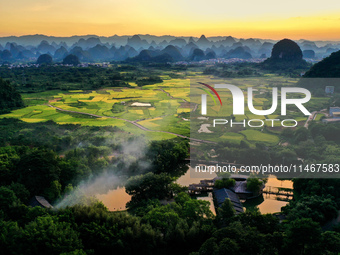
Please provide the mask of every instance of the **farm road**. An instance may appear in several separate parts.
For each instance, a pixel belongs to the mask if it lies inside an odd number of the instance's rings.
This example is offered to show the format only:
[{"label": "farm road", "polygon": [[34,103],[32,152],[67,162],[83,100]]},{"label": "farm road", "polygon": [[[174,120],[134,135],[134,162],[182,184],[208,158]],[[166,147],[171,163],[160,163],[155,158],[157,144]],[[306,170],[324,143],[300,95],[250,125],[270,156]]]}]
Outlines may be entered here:
[{"label": "farm road", "polygon": [[121,118],[115,117],[104,116],[93,114],[74,111],[63,109],[59,107],[54,106],[50,104],[46,104],[50,107],[63,112],[66,112],[79,114],[91,116],[99,118],[109,118],[122,120],[132,124],[140,129],[144,131],[151,132],[167,133],[170,134],[193,141],[207,143],[215,143],[215,142],[204,140],[199,139],[191,138],[187,136],[182,135],[166,131],[154,130],[149,129],[141,125],[135,121],[133,121]]}]

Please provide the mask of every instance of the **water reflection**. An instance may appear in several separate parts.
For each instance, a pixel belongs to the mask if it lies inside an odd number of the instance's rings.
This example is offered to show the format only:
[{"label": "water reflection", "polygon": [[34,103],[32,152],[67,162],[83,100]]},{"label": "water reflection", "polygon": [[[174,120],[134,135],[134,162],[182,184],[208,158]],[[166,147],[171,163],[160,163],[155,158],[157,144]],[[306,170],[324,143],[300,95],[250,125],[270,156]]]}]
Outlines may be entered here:
[{"label": "water reflection", "polygon": [[[255,199],[250,200],[244,203],[245,208],[248,210],[253,210],[257,207],[262,214],[267,213],[273,213],[281,211],[281,207],[285,206],[289,202],[285,201],[278,201],[276,195],[263,194],[265,195],[259,197]],[[126,193],[124,186],[114,190],[110,190],[107,194],[102,194],[95,196],[100,200],[104,203],[104,204],[110,211],[125,210],[126,208],[126,203],[131,200],[131,196]],[[175,182],[183,186],[187,186],[193,183],[198,183],[202,179],[213,179],[216,175],[207,174],[207,176],[203,176],[200,178],[192,178],[190,175],[190,169]],[[266,186],[288,188],[293,188],[293,183],[290,181],[281,181],[275,178],[275,176],[269,176]],[[213,203],[212,194],[210,193],[206,196],[202,195],[197,197],[197,199],[205,200],[210,202],[211,211],[215,214],[215,209]]]},{"label": "water reflection", "polygon": [[111,211],[117,211],[126,210],[126,203],[130,201],[131,200],[131,196],[125,192],[125,188],[123,187],[119,187],[118,189],[112,190],[105,194],[100,194],[96,195],[97,198],[101,201],[102,201],[105,206]]},{"label": "water reflection", "polygon": [[[243,204],[247,210],[255,210],[257,207],[262,214],[280,212],[282,207],[284,206],[289,202],[285,201],[281,201],[277,200],[278,196],[274,195],[264,194],[264,195],[254,199],[248,201]],[[201,178],[192,178],[190,174],[190,168],[186,173],[177,180],[177,183],[181,185],[186,186],[193,183],[198,183],[202,179],[211,179],[217,176],[214,174],[206,173],[206,176],[202,176]],[[293,184],[291,181],[287,180],[282,181],[277,179],[275,176],[271,175],[268,179],[266,186],[276,187],[289,188],[293,188]],[[211,208],[214,208],[213,203],[211,198]],[[201,197],[207,200],[207,198]],[[280,197],[283,199],[286,197]]]},{"label": "water reflection", "polygon": [[184,186],[188,186],[191,184],[195,183],[199,183],[200,180],[205,179],[212,179],[216,177],[217,176],[214,172],[213,174],[207,173],[200,173],[200,178],[194,178],[192,177],[190,171],[195,171],[190,167],[188,171],[183,175],[179,178],[178,178],[176,182],[181,185]]},{"label": "water reflection", "polygon": [[[286,201],[281,201],[276,199],[284,199],[287,197],[280,197],[275,195],[269,194],[262,194],[264,195],[251,200],[245,201],[244,205],[246,209],[251,211],[256,209],[257,207],[262,214],[269,213],[274,213],[279,212],[281,211],[281,207],[285,206],[288,202]],[[266,186],[276,187],[289,188],[293,188],[293,184],[292,181],[284,180],[285,181],[278,180],[275,176],[271,175],[268,179]]]}]

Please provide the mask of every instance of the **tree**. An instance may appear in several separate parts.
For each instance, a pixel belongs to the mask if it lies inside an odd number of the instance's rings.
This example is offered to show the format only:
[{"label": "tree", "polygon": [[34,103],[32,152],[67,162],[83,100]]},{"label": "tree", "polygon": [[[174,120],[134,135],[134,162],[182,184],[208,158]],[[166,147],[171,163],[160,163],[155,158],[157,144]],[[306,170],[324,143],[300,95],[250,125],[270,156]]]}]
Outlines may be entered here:
[{"label": "tree", "polygon": [[17,183],[12,183],[6,187],[10,189],[15,193],[15,194],[18,199],[23,203],[27,203],[28,202],[30,198],[30,194],[29,192],[23,184]]},{"label": "tree", "polygon": [[224,222],[230,222],[230,220],[235,214],[235,210],[231,201],[228,197],[222,204],[220,208],[218,209],[218,213],[220,217],[221,217]]},{"label": "tree", "polygon": [[58,180],[53,180],[50,185],[45,192],[46,197],[49,201],[53,201],[59,198],[60,198],[61,193],[62,189],[61,185]]},{"label": "tree", "polygon": [[186,192],[182,192],[176,195],[174,199],[175,199],[176,203],[180,205],[185,205],[183,204],[191,199],[189,194],[185,193]]},{"label": "tree", "polygon": [[31,193],[31,195],[38,195],[43,193],[50,185],[54,180],[59,180],[60,172],[59,164],[56,153],[52,151],[45,150],[41,149],[34,149],[26,155],[23,155],[18,163],[17,171],[18,177],[18,181],[26,186],[26,187]]},{"label": "tree", "polygon": [[132,196],[131,200],[130,205],[137,204],[145,200],[154,198],[159,199],[163,199],[172,195],[171,192],[170,185],[174,179],[169,175],[165,173],[158,174],[148,173],[146,174],[132,177],[126,182],[125,189],[128,194]]},{"label": "tree", "polygon": [[218,246],[216,242],[217,241],[216,238],[212,237],[210,238],[204,242],[199,250],[199,255],[217,255],[218,253]]},{"label": "tree", "polygon": [[87,254],[84,250],[80,249],[81,250],[77,249],[76,250],[69,252],[62,253],[59,255],[87,255]]},{"label": "tree", "polygon": [[59,255],[60,253],[73,251],[77,249],[82,249],[83,246],[79,237],[79,233],[75,231],[72,227],[70,223],[64,222],[59,222],[55,216],[51,216],[47,216],[39,217],[35,220],[26,225],[24,229],[25,247],[25,254],[54,254]]},{"label": "tree", "polygon": [[19,227],[17,222],[7,221],[0,220],[0,241],[1,253],[6,254],[22,254],[24,253],[21,249],[23,239],[23,232],[22,228]]},{"label": "tree", "polygon": [[243,226],[247,226],[255,228],[260,232],[264,234],[273,234],[274,232],[278,232],[280,229],[279,221],[274,215],[270,214],[262,214],[258,211],[249,211],[247,210],[246,212],[241,214],[237,215],[237,219],[241,222]]},{"label": "tree", "polygon": [[[322,233],[322,246],[325,254],[338,254],[338,253],[340,250],[340,233],[339,233],[332,231],[327,231]],[[327,252],[329,253],[326,253]]]},{"label": "tree", "polygon": [[283,212],[287,215],[288,219],[293,220],[301,218],[310,218],[314,220],[312,221],[318,222],[323,224],[330,220],[337,217],[338,213],[336,202],[330,197],[325,197],[319,196],[313,195],[315,196],[305,196],[295,201],[291,201],[287,206],[283,207]]},{"label": "tree", "polygon": [[[308,218],[301,218],[303,219],[298,219],[289,223],[286,233],[285,244],[285,248],[291,254],[306,254],[310,255],[314,254],[316,255],[320,253],[321,229],[319,224]],[[292,246],[294,248],[292,251]]]},{"label": "tree", "polygon": [[52,57],[48,54],[43,54],[39,56],[37,60],[37,64],[44,64],[48,65],[52,64]]},{"label": "tree", "polygon": [[218,254],[221,255],[227,254],[230,255],[238,255],[239,253],[239,249],[238,245],[236,241],[229,238],[224,238],[219,244]]},{"label": "tree", "polygon": [[6,113],[13,109],[24,107],[24,104],[20,94],[19,94],[13,86],[11,86],[9,82],[4,80],[0,78],[0,114]]},{"label": "tree", "polygon": [[1,186],[0,189],[0,210],[2,210],[6,213],[10,206],[11,206],[16,202],[18,201],[17,197],[15,195],[14,191],[13,191],[10,189],[3,186]]},{"label": "tree", "polygon": [[197,220],[203,219],[204,218],[209,219],[213,218],[213,214],[210,210],[210,205],[209,201],[200,200],[196,199],[190,199],[183,204],[181,212],[181,217],[187,219],[191,222]]},{"label": "tree", "polygon": [[254,177],[249,177],[247,180],[247,190],[251,191],[255,195],[259,194],[260,191],[263,185],[263,181],[258,178]]},{"label": "tree", "polygon": [[216,180],[214,184],[215,188],[219,189],[223,188],[227,188],[234,187],[236,182],[234,179],[224,178],[220,179],[222,180]]},{"label": "tree", "polygon": [[245,142],[247,141],[241,140],[240,144],[240,148],[242,148],[246,149],[250,148],[250,147],[249,143]]},{"label": "tree", "polygon": [[143,218],[145,220],[152,226],[155,228],[158,228],[163,231],[170,227],[170,225],[175,225],[179,222],[180,218],[179,216],[171,206],[172,205],[167,205],[163,206],[157,207],[148,212]]},{"label": "tree", "polygon": [[304,127],[299,127],[301,128],[296,129],[294,137],[296,142],[305,141],[307,140],[309,135],[309,131]]},{"label": "tree", "polygon": [[188,153],[188,145],[187,141],[180,141],[180,142],[173,140],[163,140],[161,141],[152,141],[149,147],[147,154],[147,158],[152,161],[154,171],[158,173],[165,172],[169,173],[177,171],[181,163],[183,163]]}]

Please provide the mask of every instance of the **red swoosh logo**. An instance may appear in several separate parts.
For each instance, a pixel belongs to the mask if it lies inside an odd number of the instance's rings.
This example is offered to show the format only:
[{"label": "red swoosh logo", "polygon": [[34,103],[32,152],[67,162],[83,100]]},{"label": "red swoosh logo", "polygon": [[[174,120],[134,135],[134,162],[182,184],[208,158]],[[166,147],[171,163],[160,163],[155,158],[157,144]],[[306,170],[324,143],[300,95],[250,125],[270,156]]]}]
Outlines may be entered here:
[{"label": "red swoosh logo", "polygon": [[222,102],[220,97],[216,90],[212,87],[210,85],[200,82],[198,82],[198,83],[203,85],[207,87],[214,92],[214,93],[218,98],[220,102],[220,103],[222,107]]}]

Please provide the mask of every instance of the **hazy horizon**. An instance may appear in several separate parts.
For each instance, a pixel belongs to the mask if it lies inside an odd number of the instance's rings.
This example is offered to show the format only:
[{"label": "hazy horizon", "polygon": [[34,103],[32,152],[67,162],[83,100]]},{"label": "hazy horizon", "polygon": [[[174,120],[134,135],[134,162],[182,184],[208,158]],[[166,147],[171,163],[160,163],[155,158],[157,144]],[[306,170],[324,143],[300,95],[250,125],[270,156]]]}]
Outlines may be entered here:
[{"label": "hazy horizon", "polygon": [[65,37],[80,34],[99,34],[103,36],[145,34],[183,36],[192,36],[199,37],[202,33],[208,37],[219,35],[231,35],[237,38],[258,38],[278,40],[285,37],[295,40],[303,39],[310,40],[340,40],[340,2],[335,0],[324,0],[321,4],[303,0],[299,1],[289,0],[282,2],[274,2],[267,0],[234,2],[218,0],[212,0],[208,2],[201,0],[188,0],[184,2],[179,0],[165,1],[147,0],[143,1],[133,0],[99,0],[95,2],[87,0],[76,0],[71,2],[64,0],[51,0],[47,2],[42,0],[18,0],[14,2],[0,2],[0,20],[4,25],[0,31],[0,37],[42,34],[50,36]]},{"label": "hazy horizon", "polygon": [[279,41],[286,38],[289,39],[296,41],[307,40],[305,41],[324,42],[340,42],[340,38],[338,39],[309,39],[301,37],[301,38],[296,39],[288,37],[283,35],[283,36],[277,39],[276,38],[272,38],[248,37],[237,37],[230,34],[231,35],[212,35],[208,36],[204,34],[199,35],[198,36],[194,35],[183,35],[163,34],[159,35],[151,34],[144,34],[140,33],[132,34],[114,34],[110,35],[88,34],[76,34],[64,36],[62,35],[56,35],[50,34],[52,35],[38,33],[36,34],[30,34],[14,35],[0,36],[0,38],[5,38],[14,37],[21,38],[19,37],[38,36],[42,36],[60,38],[84,37],[89,37],[108,38],[116,36],[121,37],[128,37],[130,38],[136,35],[144,37],[144,36],[157,37],[167,37],[184,38],[188,38],[192,37],[197,39],[204,35],[207,39],[212,38],[218,38],[220,37],[222,39],[227,37],[231,37],[237,40],[241,40],[250,39],[266,41]]}]

